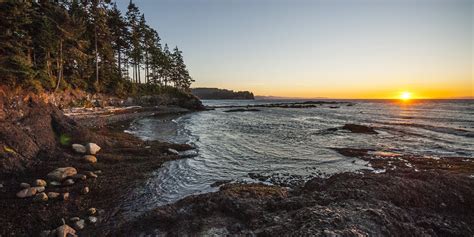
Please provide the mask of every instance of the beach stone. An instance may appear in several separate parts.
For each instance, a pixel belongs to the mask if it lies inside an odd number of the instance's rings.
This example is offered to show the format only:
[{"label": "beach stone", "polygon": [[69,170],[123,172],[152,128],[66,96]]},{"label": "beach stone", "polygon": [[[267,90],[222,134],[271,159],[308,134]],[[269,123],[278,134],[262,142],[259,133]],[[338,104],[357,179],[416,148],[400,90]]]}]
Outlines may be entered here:
[{"label": "beach stone", "polygon": [[69,186],[74,184],[75,183],[73,179],[66,179],[63,183],[64,186]]},{"label": "beach stone", "polygon": [[61,186],[61,183],[56,181],[52,181],[48,183],[50,184],[48,185],[53,186]]},{"label": "beach stone", "polygon": [[95,208],[89,208],[87,212],[89,215],[95,215],[97,213],[97,209]]},{"label": "beach stone", "polygon": [[77,174],[71,177],[74,179],[77,180],[86,180],[87,178],[87,176],[83,174]]},{"label": "beach stone", "polygon": [[75,222],[81,220],[80,217],[73,217],[69,219],[71,222]]},{"label": "beach stone", "polygon": [[24,189],[26,188],[30,188],[32,186],[30,184],[26,183],[20,183],[20,187]]},{"label": "beach stone", "polygon": [[75,233],[77,232],[71,227],[65,224],[59,227],[55,230],[56,232],[56,236],[59,237],[65,237],[78,236]]},{"label": "beach stone", "polygon": [[60,195],[60,193],[56,192],[48,192],[47,194],[48,198],[53,199],[55,199],[59,197]]},{"label": "beach stone", "polygon": [[37,202],[41,202],[48,201],[48,197],[47,194],[43,193],[39,193],[37,194],[36,194],[33,200]]},{"label": "beach stone", "polygon": [[47,237],[51,236],[51,230],[44,230],[40,232],[39,236],[42,237]]},{"label": "beach stone", "polygon": [[76,153],[82,154],[86,153],[86,147],[80,144],[74,144],[73,143],[72,148]]},{"label": "beach stone", "polygon": [[74,228],[78,230],[80,230],[84,229],[85,225],[85,220],[81,219],[80,219],[76,221],[75,221],[73,225]]},{"label": "beach stone", "polygon": [[102,170],[97,170],[93,172],[96,174],[102,174]]},{"label": "beach stone", "polygon": [[30,197],[36,194],[37,193],[37,189],[35,188],[33,188],[29,187],[31,188],[26,188],[22,190],[15,194],[19,198],[23,198]]},{"label": "beach stone", "polygon": [[72,176],[76,174],[77,174],[77,170],[75,168],[71,167],[60,167],[62,168],[58,168],[51,172],[47,175],[49,179],[56,181],[61,181],[68,177]]},{"label": "beach stone", "polygon": [[95,175],[95,173],[91,171],[87,171],[83,173],[86,175],[88,176],[86,177],[97,178],[98,177],[96,173]]},{"label": "beach stone", "polygon": [[88,218],[88,222],[92,224],[93,224],[97,223],[98,219],[98,218],[93,216],[89,216]]},{"label": "beach stone", "polygon": [[87,144],[86,145],[86,150],[87,154],[94,155],[99,151],[100,151],[101,147],[94,143],[89,143]]},{"label": "beach stone", "polygon": [[0,188],[3,188],[5,186],[2,184],[0,184]]},{"label": "beach stone", "polygon": [[44,192],[45,191],[45,187],[44,186],[40,186],[38,187],[34,187],[32,188],[36,189],[37,193],[42,192]]},{"label": "beach stone", "polygon": [[86,194],[89,193],[90,190],[89,187],[84,187],[81,191],[82,194]]},{"label": "beach stone", "polygon": [[68,200],[70,195],[69,192],[65,192],[67,193],[63,193],[61,194],[62,200],[66,201],[67,200]]},{"label": "beach stone", "polygon": [[177,150],[170,148],[168,148],[168,152],[171,154],[175,155],[179,155],[179,152]]},{"label": "beach stone", "polygon": [[47,186],[47,182],[45,180],[41,179],[37,179],[36,181],[35,179],[35,186],[40,186],[44,187]]},{"label": "beach stone", "polygon": [[92,163],[92,164],[97,162],[97,158],[95,156],[91,155],[87,155],[83,156],[83,161],[87,163]]}]

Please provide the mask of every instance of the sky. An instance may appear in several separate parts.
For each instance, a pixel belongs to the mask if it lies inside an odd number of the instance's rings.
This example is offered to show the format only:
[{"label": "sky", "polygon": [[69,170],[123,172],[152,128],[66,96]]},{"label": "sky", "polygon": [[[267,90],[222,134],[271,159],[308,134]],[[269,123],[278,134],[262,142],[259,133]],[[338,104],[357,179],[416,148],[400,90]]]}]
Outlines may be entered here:
[{"label": "sky", "polygon": [[[185,61],[192,77],[196,80],[192,87],[215,87],[236,90],[249,90],[258,95],[314,98],[318,97],[337,98],[395,98],[403,92],[410,92],[414,98],[451,98],[474,97],[474,71],[473,56],[474,28],[473,24],[474,0],[234,0],[132,0],[144,14],[149,25],[158,31],[163,42],[173,47],[177,45],[183,52]],[[117,0],[119,8],[125,10],[130,0]]]}]

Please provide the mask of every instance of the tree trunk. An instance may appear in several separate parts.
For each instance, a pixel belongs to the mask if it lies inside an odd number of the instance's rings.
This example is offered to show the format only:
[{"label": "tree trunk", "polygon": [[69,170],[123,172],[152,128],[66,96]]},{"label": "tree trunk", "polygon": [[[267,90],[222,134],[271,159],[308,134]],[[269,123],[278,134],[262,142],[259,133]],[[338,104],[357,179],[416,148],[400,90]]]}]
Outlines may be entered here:
[{"label": "tree trunk", "polygon": [[119,47],[118,52],[118,65],[119,75],[122,80],[121,62],[121,51]]},{"label": "tree trunk", "polygon": [[59,50],[58,55],[59,59],[57,61],[57,71],[58,69],[57,76],[57,82],[56,87],[54,91],[55,93],[58,90],[61,82],[62,72],[62,49],[63,45],[62,40],[60,40],[59,45]]}]

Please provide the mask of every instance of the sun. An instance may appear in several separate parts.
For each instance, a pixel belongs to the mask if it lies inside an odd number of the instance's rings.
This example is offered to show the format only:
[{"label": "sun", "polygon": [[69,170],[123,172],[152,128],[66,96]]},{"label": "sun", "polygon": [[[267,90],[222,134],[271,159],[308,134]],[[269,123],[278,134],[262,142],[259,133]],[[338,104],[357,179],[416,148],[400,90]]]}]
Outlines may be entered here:
[{"label": "sun", "polygon": [[410,92],[404,91],[406,92],[402,92],[399,97],[400,99],[404,101],[408,101],[408,100],[412,99],[412,93]]}]

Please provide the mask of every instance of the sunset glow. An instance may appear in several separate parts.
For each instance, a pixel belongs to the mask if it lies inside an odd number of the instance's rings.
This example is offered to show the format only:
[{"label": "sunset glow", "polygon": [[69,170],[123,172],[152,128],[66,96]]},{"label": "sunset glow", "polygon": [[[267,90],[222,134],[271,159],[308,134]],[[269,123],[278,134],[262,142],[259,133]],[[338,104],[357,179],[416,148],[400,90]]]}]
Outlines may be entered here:
[{"label": "sunset glow", "polygon": [[403,92],[400,94],[400,99],[404,101],[410,100],[412,97],[412,93],[410,92],[405,92],[407,91]]}]

